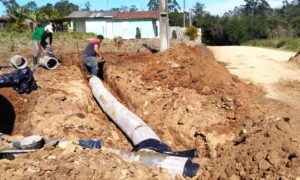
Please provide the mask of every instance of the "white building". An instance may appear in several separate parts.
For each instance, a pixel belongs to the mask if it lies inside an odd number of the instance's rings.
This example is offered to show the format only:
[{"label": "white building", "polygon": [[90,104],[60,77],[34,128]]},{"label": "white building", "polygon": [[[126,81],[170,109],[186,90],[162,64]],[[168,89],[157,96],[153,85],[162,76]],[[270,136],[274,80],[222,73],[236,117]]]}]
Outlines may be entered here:
[{"label": "white building", "polygon": [[104,11],[75,11],[68,16],[71,21],[71,26],[75,31],[82,32],[88,32],[98,34],[102,34],[106,38],[112,39],[119,36],[125,39],[135,39],[137,28],[139,28],[141,33],[142,38],[159,38],[159,19],[160,15],[159,11],[153,11],[131,12],[126,12]]}]

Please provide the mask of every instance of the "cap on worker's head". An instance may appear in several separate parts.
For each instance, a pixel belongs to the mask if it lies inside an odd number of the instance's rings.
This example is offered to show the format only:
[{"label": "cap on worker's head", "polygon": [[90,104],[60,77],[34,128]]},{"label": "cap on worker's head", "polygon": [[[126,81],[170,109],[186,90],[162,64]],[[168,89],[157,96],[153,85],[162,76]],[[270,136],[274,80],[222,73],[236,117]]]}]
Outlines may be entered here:
[{"label": "cap on worker's head", "polygon": [[45,31],[49,30],[48,31],[48,32],[53,33],[53,28],[51,24],[50,24],[45,27]]},{"label": "cap on worker's head", "polygon": [[97,35],[97,38],[100,39],[104,39],[103,35]]}]

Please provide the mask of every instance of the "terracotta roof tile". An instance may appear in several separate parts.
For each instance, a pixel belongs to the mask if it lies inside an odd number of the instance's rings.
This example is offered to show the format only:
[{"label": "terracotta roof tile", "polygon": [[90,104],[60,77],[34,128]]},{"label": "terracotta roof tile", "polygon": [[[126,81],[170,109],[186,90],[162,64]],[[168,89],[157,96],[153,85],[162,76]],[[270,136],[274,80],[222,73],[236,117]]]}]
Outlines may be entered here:
[{"label": "terracotta roof tile", "polygon": [[160,12],[158,11],[139,11],[135,12],[120,12],[113,18],[116,19],[158,19],[160,16]]}]

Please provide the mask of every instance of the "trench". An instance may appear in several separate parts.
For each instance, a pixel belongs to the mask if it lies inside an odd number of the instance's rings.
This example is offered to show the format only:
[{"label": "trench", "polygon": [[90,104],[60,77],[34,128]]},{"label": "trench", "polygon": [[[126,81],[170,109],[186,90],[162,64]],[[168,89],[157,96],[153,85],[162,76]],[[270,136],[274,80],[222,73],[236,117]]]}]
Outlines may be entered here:
[{"label": "trench", "polygon": [[0,129],[0,133],[7,134],[12,134],[16,117],[16,114],[13,106],[10,101],[6,98],[4,96],[0,95]]}]

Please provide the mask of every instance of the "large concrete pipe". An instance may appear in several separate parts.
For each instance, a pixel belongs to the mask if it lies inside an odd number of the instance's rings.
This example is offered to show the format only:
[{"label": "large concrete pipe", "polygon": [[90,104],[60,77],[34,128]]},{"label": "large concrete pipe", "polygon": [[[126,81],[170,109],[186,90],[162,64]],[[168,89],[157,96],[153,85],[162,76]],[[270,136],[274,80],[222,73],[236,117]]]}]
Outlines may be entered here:
[{"label": "large concrete pipe", "polygon": [[57,59],[53,57],[45,56],[41,58],[40,59],[40,65],[46,68],[47,69],[52,70],[56,69],[59,65],[59,63]]},{"label": "large concrete pipe", "polygon": [[23,68],[27,67],[28,62],[27,59],[20,55],[13,55],[15,56],[11,57],[10,61],[13,66],[18,69],[25,69]]},{"label": "large concrete pipe", "polygon": [[[102,82],[98,77],[95,76],[90,79],[89,83],[92,89],[93,95],[104,111],[126,135],[130,139],[134,145],[133,151],[136,151],[136,153],[123,153],[120,151],[114,151],[118,154],[131,161],[139,161],[143,164],[147,166],[156,167],[161,167],[165,168],[174,176],[178,174],[185,176],[191,177],[195,176],[200,166],[198,164],[192,163],[191,159],[197,156],[197,150],[195,149],[189,151],[177,152],[173,152],[166,144],[162,142],[152,129],[137,116],[116,100],[113,96],[104,86]],[[148,152],[150,150],[160,153],[150,154],[143,154]],[[143,156],[139,154],[140,152]]]},{"label": "large concrete pipe", "polygon": [[152,152],[140,151],[142,152],[125,152],[120,150],[110,149],[103,148],[104,151],[112,152],[113,153],[120,156],[127,161],[130,162],[138,161],[139,162],[143,165],[147,167],[158,168],[165,168],[171,175],[175,180],[176,176],[177,175],[181,175],[185,177],[191,177],[195,176],[199,168],[198,164],[192,162],[191,159],[187,158],[170,156],[163,154],[156,153]]},{"label": "large concrete pipe", "polygon": [[126,135],[130,139],[134,145],[136,145],[146,140],[150,139],[154,139],[160,141],[159,137],[155,133],[148,125],[137,116],[116,100],[112,94],[106,89],[101,81],[98,77],[95,76],[90,79],[89,83],[92,89],[95,98],[102,108],[107,115],[113,120]]}]

